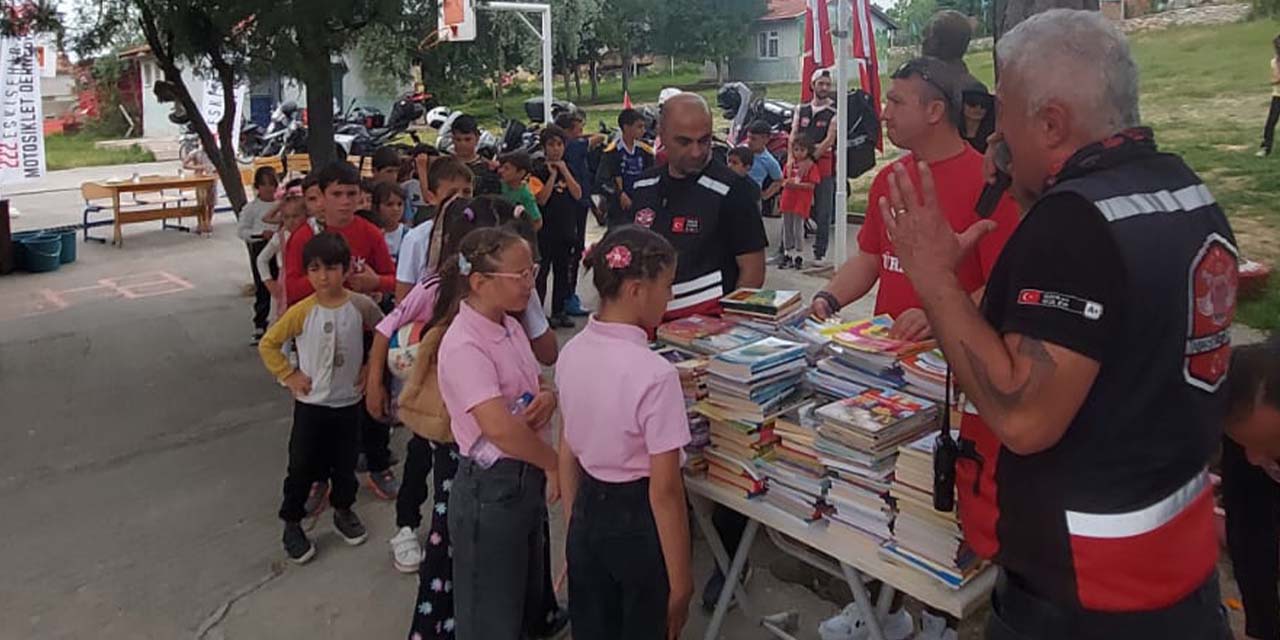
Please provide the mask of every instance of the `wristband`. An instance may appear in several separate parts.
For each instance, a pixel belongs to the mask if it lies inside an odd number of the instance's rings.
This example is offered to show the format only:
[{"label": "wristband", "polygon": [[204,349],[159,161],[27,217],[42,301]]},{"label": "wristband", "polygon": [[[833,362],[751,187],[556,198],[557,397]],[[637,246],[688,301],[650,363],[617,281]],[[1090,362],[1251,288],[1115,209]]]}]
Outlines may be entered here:
[{"label": "wristband", "polygon": [[830,308],[832,313],[838,313],[842,308],[842,306],[836,297],[828,291],[823,290],[817,292],[814,296],[815,301],[816,300],[820,299],[827,303]]}]

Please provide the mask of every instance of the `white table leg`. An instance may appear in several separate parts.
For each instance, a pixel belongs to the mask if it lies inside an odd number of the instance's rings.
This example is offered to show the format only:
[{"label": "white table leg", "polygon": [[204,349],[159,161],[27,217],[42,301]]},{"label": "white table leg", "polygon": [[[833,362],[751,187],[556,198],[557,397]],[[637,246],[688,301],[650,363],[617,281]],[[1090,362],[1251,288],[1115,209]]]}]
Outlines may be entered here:
[{"label": "white table leg", "polygon": [[845,563],[840,563],[845,578],[849,585],[859,609],[867,625],[871,640],[886,640],[880,624],[880,620],[876,613],[876,609],[871,604],[869,595],[861,575],[857,570]]},{"label": "white table leg", "polygon": [[879,593],[876,608],[877,613],[880,618],[884,618],[888,616],[896,593],[895,589],[886,583],[881,582],[881,589]]},{"label": "white table leg", "polygon": [[729,607],[730,597],[735,591],[740,605],[746,612],[751,610],[745,591],[739,583],[738,579],[745,566],[749,551],[760,525],[758,521],[749,520],[739,544],[731,560],[717,531],[711,518],[709,501],[701,496],[689,495],[690,502],[699,526],[707,540],[718,565],[725,576],[725,586],[730,588],[722,589],[704,636],[704,640],[715,640],[718,636],[725,615]]},{"label": "white table leg", "polygon": [[[727,573],[732,563],[732,559],[725,547],[714,525],[711,513],[717,504],[701,496],[690,494],[689,499],[696,520],[711,549],[716,565],[722,573]],[[735,589],[740,603],[747,603],[747,594],[742,584],[735,584]]]}]

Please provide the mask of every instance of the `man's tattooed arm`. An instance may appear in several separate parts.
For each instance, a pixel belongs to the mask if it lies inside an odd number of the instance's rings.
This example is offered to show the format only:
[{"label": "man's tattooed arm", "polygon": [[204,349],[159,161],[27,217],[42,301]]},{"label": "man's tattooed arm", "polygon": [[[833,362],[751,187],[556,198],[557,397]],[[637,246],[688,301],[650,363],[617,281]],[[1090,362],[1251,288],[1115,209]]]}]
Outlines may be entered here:
[{"label": "man's tattooed arm", "polygon": [[[989,401],[982,404],[1001,413],[1006,414],[1018,407],[1029,390],[1033,392],[1052,377],[1057,367],[1057,363],[1042,341],[1032,338],[1021,336],[1017,349],[1018,354],[1027,359],[1031,365],[1021,381],[1014,380],[1012,388],[998,384],[993,380],[988,367],[967,342],[961,341],[961,347],[972,370],[976,389],[965,390]],[[1016,366],[1014,370],[1016,376],[1017,370]]]}]

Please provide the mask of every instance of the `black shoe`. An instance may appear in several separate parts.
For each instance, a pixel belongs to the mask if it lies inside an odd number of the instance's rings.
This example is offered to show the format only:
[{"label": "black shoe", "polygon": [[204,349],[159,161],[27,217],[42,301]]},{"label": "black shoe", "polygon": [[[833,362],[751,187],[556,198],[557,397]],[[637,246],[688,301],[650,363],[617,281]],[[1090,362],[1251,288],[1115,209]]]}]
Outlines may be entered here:
[{"label": "black shoe", "polygon": [[300,565],[309,561],[315,556],[315,547],[307,537],[300,524],[296,522],[287,522],[284,527],[283,538],[283,545],[290,561]]},{"label": "black shoe", "polygon": [[[717,568],[708,580],[703,590],[702,605],[704,611],[709,614],[714,612],[716,604],[725,585],[725,575]],[[739,584],[744,586],[751,577],[752,567],[748,564],[743,567],[739,577]],[[731,594],[730,601],[730,606],[737,603],[736,594]]]},{"label": "black shoe", "polygon": [[570,620],[568,610],[563,608],[558,608],[553,612],[547,613],[546,625],[544,628],[533,634],[533,638],[540,640],[553,640],[559,638],[565,634],[569,628]]},{"label": "black shoe", "polygon": [[351,509],[335,509],[333,516],[333,528],[348,545],[355,546],[362,544],[367,539],[367,532],[357,515]]},{"label": "black shoe", "polygon": [[251,345],[257,346],[260,341],[265,334],[265,328],[255,328],[251,340]]},{"label": "black shoe", "polygon": [[782,270],[792,269],[792,259],[784,255],[778,262],[778,268]]},{"label": "black shoe", "polygon": [[562,313],[562,314],[555,315],[550,318],[550,326],[557,328],[576,328],[576,323],[566,314]]},{"label": "black shoe", "polygon": [[801,256],[797,256],[792,259],[791,267],[794,269],[799,270],[803,269],[803,259]]}]

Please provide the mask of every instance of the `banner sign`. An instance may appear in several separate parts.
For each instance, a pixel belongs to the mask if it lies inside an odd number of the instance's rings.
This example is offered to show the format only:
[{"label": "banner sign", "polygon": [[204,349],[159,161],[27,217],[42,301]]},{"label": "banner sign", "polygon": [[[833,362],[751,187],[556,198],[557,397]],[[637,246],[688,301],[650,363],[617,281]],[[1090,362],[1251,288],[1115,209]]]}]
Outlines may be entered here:
[{"label": "banner sign", "polygon": [[0,39],[0,82],[3,92],[0,105],[0,185],[7,185],[43,176],[46,170],[40,78],[40,70],[36,58],[36,39],[31,36]]},{"label": "banner sign", "polygon": [[[211,78],[204,81],[204,89],[201,109],[204,119],[216,140],[219,136],[218,125],[225,112],[225,103],[221,81]],[[234,152],[238,154],[239,136],[247,93],[248,86],[242,83],[236,86],[235,98],[235,114],[232,129],[233,138],[232,143]],[[219,141],[219,147],[223,142]]]}]

